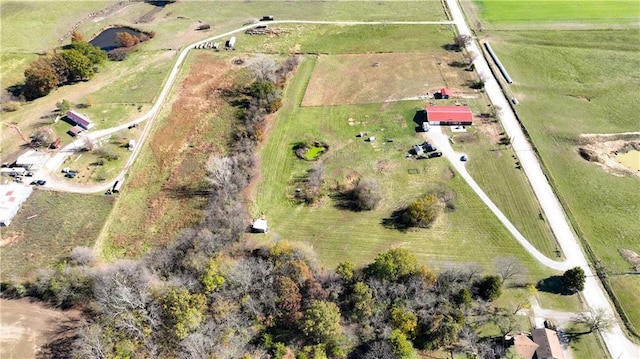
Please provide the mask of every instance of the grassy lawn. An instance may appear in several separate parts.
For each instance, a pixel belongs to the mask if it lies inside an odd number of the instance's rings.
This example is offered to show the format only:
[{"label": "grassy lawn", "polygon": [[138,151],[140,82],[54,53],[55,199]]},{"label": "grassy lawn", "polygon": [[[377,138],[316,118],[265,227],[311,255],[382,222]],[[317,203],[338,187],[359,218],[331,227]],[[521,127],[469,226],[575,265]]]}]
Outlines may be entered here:
[{"label": "grassy lawn", "polygon": [[[518,229],[537,249],[550,258],[556,258],[556,243],[546,221],[540,217],[541,211],[534,194],[524,173],[516,168],[513,151],[508,147],[492,143],[487,137],[482,135],[477,127],[469,127],[467,133],[462,134],[458,133],[453,134],[454,147],[458,151],[466,153],[470,157],[467,167],[474,178],[485,192]],[[482,126],[491,126],[491,124],[478,124]]]},{"label": "grassy lawn", "polygon": [[[454,35],[452,27],[444,25],[340,25],[276,24],[271,27],[286,31],[278,37],[267,37],[259,35],[250,35],[242,34],[238,35],[237,48],[243,51],[253,51],[271,53],[287,53],[292,52],[334,54],[355,54],[400,52],[407,53],[424,52],[432,49],[436,49],[451,42]],[[421,33],[425,36],[416,36]]]},{"label": "grassy lawn", "polygon": [[637,23],[638,17],[638,2],[630,0],[600,0],[578,1],[559,0],[547,1],[533,0],[529,1],[481,0],[473,0],[478,5],[481,18],[493,25],[532,24],[536,26],[547,25],[554,23],[570,23],[579,26],[586,24],[608,25],[613,24],[629,24]]},{"label": "grassy lawn", "polygon": [[[285,94],[285,106],[280,111],[261,154],[262,169],[261,180],[257,187],[254,215],[265,213],[270,223],[271,231],[264,238],[273,240],[284,239],[300,242],[313,247],[324,265],[331,267],[346,259],[362,264],[372,260],[377,253],[396,246],[407,247],[424,261],[435,267],[441,267],[450,262],[477,262],[491,270],[493,259],[500,255],[516,255],[529,268],[532,278],[539,278],[545,270],[532,261],[460,178],[456,177],[443,159],[421,160],[404,159],[404,154],[420,139],[415,132],[413,118],[422,105],[422,101],[406,101],[387,104],[379,104],[302,108],[298,104],[304,93],[307,81],[313,70],[315,59],[309,58],[302,63],[295,78]],[[353,212],[338,208],[338,200],[328,197],[318,206],[297,205],[292,199],[298,181],[314,164],[295,158],[292,147],[297,141],[325,141],[330,147],[329,152],[321,157],[326,167],[328,186],[345,183],[349,177],[375,178],[384,190],[386,199],[380,209],[368,212]],[[443,214],[432,229],[403,232],[383,226],[381,222],[402,205],[420,195],[436,188],[445,188],[455,192],[457,197],[455,211]],[[361,130],[377,137],[375,142],[367,142],[355,137]],[[385,143],[385,138],[394,138],[394,143]]]},{"label": "grassy lawn", "polygon": [[0,276],[4,278],[19,277],[32,277],[37,274],[37,270],[43,268],[50,268],[66,258],[71,253],[72,249],[78,246],[92,246],[103,226],[113,206],[113,198],[102,195],[85,195],[35,190],[12,222],[10,227],[2,228],[1,234],[3,239],[14,238],[14,243],[1,249],[2,265],[0,269]]},{"label": "grassy lawn", "polygon": [[[627,42],[637,34],[637,30],[619,31],[587,31],[521,32],[497,33],[494,48],[516,82],[512,87],[513,92],[522,99],[518,111],[527,129],[532,136],[552,180],[581,238],[588,244],[603,267],[614,273],[626,271],[629,265],[619,252],[623,247],[640,253],[640,223],[637,219],[640,215],[640,179],[635,176],[615,176],[584,160],[577,153],[581,133],[611,133],[637,131],[637,114],[640,109],[636,94],[640,81],[629,74],[636,74],[640,61],[636,55],[639,48],[638,42]],[[614,285],[625,309],[636,328],[640,327],[637,300],[625,292],[631,287],[638,287],[640,278],[628,278],[629,286]],[[597,48],[589,48],[594,43],[598,43]]]}]

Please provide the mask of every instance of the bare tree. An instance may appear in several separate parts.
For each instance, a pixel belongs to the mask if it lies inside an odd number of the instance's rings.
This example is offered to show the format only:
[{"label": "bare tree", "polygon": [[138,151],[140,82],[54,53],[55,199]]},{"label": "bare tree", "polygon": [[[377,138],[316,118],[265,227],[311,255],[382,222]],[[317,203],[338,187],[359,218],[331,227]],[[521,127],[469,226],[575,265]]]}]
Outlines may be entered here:
[{"label": "bare tree", "polygon": [[107,358],[108,348],[106,348],[103,337],[103,332],[101,326],[96,324],[85,324],[79,331],[79,336],[76,342],[76,347],[74,350],[73,357],[84,359],[91,359],[95,358],[99,359],[103,358]]},{"label": "bare tree", "polygon": [[463,34],[459,34],[461,35],[457,35],[454,39],[454,42],[458,49],[462,49],[466,47],[472,42],[473,38],[469,35]]},{"label": "bare tree", "polygon": [[74,248],[70,256],[70,263],[75,265],[86,266],[94,265],[97,261],[97,256],[94,249],[92,248],[79,246]]},{"label": "bare tree", "polygon": [[275,62],[272,57],[264,55],[259,55],[254,61],[251,66],[251,67],[258,81],[266,81],[275,82],[276,78],[276,66]]},{"label": "bare tree", "polygon": [[494,261],[494,265],[496,272],[500,275],[501,279],[503,285],[508,280],[515,278],[515,277],[526,273],[525,269],[515,256],[509,256],[507,257],[499,257]]},{"label": "bare tree", "polygon": [[601,307],[598,307],[587,312],[581,313],[572,319],[573,322],[580,324],[586,325],[588,328],[588,333],[590,333],[599,330],[608,331],[613,325],[615,321],[612,315],[607,312],[605,308]]}]

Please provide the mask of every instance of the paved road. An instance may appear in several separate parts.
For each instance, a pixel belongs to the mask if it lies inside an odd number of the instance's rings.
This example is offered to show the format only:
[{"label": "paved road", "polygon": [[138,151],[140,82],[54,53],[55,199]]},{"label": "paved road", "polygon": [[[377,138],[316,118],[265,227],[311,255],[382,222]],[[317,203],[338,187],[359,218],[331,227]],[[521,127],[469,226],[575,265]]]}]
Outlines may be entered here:
[{"label": "paved road", "polygon": [[[613,308],[600,284],[592,272],[584,254],[572,230],[561,206],[541,168],[539,161],[526,138],[506,98],[500,88],[497,81],[490,71],[488,63],[483,56],[477,56],[474,62],[475,67],[479,74],[485,74],[488,79],[485,84],[485,90],[494,106],[500,106],[502,110],[500,120],[506,132],[511,138],[513,148],[531,184],[535,194],[554,234],[566,258],[563,268],[578,266],[584,269],[587,276],[583,296],[587,305],[591,308],[604,308],[610,315],[614,315]],[[635,359],[640,358],[640,347],[629,340],[617,322],[610,331],[601,333],[612,358],[616,359],[621,358]],[[453,20],[460,34],[473,35],[467,25],[457,0],[446,0]],[[526,249],[542,263],[556,269],[560,268],[539,259],[537,250],[532,252],[529,245],[525,245]],[[474,41],[468,46],[467,51],[482,54]],[[448,157],[455,166],[459,159],[450,155]],[[517,235],[512,232],[516,238],[520,241]],[[498,212],[494,211],[499,218]]]}]

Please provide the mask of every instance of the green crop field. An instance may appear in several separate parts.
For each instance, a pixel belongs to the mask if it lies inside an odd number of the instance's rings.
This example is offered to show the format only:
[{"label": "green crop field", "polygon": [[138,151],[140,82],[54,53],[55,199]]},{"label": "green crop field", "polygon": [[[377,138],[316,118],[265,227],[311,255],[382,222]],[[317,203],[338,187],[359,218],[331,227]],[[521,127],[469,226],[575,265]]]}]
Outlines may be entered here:
[{"label": "green crop field", "polygon": [[0,233],[3,239],[11,238],[16,242],[0,250],[1,258],[0,277],[10,279],[14,276],[18,278],[25,277],[33,278],[41,268],[51,268],[66,259],[74,248],[78,246],[92,246],[113,206],[113,198],[102,195],[86,195],[36,190],[22,207],[20,211],[11,223],[11,227],[3,228]]},{"label": "green crop field", "polygon": [[598,25],[625,24],[632,24],[637,23],[640,6],[636,0],[590,0],[580,1],[558,0],[507,1],[503,0],[474,0],[478,7],[480,17],[492,25],[521,25],[548,26],[554,23],[569,23],[579,27],[588,24]]},{"label": "green crop field", "polygon": [[[620,254],[619,249],[630,249],[640,254],[640,245],[637,240],[640,236],[640,190],[640,178],[631,174],[622,176],[609,173],[599,166],[582,159],[576,152],[581,143],[580,135],[584,133],[618,133],[638,130],[637,114],[640,110],[637,91],[640,85],[638,49],[637,30],[618,30],[614,31],[572,31],[500,32],[495,34],[494,49],[516,82],[510,88],[521,100],[518,111],[540,154],[552,181],[581,237],[590,246],[600,264],[612,273],[627,272],[631,265]],[[635,328],[640,328],[639,298],[625,293],[640,291],[640,278],[630,278],[624,281],[612,280],[611,284]]]}]

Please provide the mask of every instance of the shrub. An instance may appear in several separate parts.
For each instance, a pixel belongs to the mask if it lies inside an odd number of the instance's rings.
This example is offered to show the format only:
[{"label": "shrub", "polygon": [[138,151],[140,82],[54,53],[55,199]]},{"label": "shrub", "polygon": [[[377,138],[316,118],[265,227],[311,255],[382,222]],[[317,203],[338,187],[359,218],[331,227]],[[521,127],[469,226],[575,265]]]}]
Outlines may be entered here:
[{"label": "shrub", "polygon": [[437,196],[433,194],[429,194],[416,200],[409,205],[404,212],[401,218],[404,224],[410,227],[430,228],[437,218],[439,211],[439,202]]},{"label": "shrub", "polygon": [[14,101],[11,101],[3,103],[0,105],[3,112],[13,112],[18,110],[21,106],[20,102]]},{"label": "shrub", "polygon": [[359,182],[358,184],[351,193],[351,197],[355,208],[361,211],[368,211],[376,208],[383,198],[382,190],[379,185],[378,182],[372,179],[368,179]]}]

